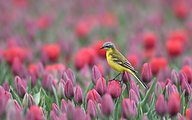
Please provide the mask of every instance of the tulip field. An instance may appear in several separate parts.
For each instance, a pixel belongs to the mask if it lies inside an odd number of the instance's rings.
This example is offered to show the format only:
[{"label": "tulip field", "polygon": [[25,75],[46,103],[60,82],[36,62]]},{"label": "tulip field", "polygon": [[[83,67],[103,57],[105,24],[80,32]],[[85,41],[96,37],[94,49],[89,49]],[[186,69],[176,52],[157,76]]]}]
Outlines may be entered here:
[{"label": "tulip field", "polygon": [[[192,120],[192,34],[192,0],[91,0],[0,0],[0,120],[105,120]],[[138,72],[138,76],[149,87],[145,90],[142,85],[128,72],[112,80],[118,73],[107,64],[105,49],[99,50],[105,42],[112,42]]]}]

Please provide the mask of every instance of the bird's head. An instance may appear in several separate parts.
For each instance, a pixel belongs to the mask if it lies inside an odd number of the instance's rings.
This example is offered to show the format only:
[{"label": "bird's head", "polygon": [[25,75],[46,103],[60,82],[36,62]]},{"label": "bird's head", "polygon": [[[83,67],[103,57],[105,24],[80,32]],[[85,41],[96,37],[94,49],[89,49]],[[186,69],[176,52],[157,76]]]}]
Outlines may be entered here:
[{"label": "bird's head", "polygon": [[106,50],[110,49],[115,48],[115,45],[113,43],[109,42],[105,42],[101,48],[99,49],[106,49]]}]

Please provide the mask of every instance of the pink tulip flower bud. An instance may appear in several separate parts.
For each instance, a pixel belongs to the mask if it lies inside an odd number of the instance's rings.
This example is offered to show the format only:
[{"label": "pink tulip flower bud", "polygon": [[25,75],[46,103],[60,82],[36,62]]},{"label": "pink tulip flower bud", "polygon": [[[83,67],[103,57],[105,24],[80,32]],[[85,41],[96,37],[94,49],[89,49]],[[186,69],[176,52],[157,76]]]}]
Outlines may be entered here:
[{"label": "pink tulip flower bud", "polygon": [[21,77],[16,76],[14,81],[14,85],[17,92],[19,96],[19,97],[23,97],[25,95],[26,91],[26,89],[23,82],[20,78]]},{"label": "pink tulip flower bud", "polygon": [[135,104],[138,105],[139,101],[139,99],[134,90],[132,89],[130,89],[129,94],[129,99],[135,101]]},{"label": "pink tulip flower bud", "polygon": [[69,78],[66,72],[64,70],[61,77],[66,83]]},{"label": "pink tulip flower bud", "polygon": [[3,85],[3,88],[6,90],[4,91],[9,91],[9,85],[7,81],[5,81]]},{"label": "pink tulip flower bud", "polygon": [[102,77],[100,72],[97,66],[95,64],[92,69],[92,76],[91,74],[92,81],[95,85],[97,81],[100,77]]},{"label": "pink tulip flower bud", "polygon": [[185,89],[185,96],[189,96],[191,93],[191,87],[188,82],[184,79],[183,78],[181,85],[181,91],[183,92]]},{"label": "pink tulip flower bud", "polygon": [[177,114],[179,112],[181,105],[180,107],[181,104],[180,97],[179,93],[172,93],[169,98],[168,101],[167,105],[168,107],[168,113],[173,116]]},{"label": "pink tulip flower bud", "polygon": [[50,115],[51,120],[58,120],[57,112],[56,114],[54,111],[55,110],[51,110]]},{"label": "pink tulip flower bud", "polygon": [[114,110],[114,105],[113,101],[111,97],[111,95],[107,94],[106,93],[103,97],[101,104],[102,107],[101,110],[104,115],[108,116],[112,114]]},{"label": "pink tulip flower bud", "polygon": [[178,75],[175,69],[173,69],[171,73],[171,79],[172,83],[176,85],[178,81]]},{"label": "pink tulip flower bud", "polygon": [[126,72],[125,72],[124,76],[122,80],[123,80],[123,83],[126,83],[131,81],[131,77],[130,73]]},{"label": "pink tulip flower bud", "polygon": [[67,104],[65,100],[66,99],[62,99],[61,101],[61,105],[60,109],[62,113],[66,113],[67,109]]},{"label": "pink tulip flower bud", "polygon": [[135,108],[133,103],[135,102],[132,103],[130,99],[123,99],[122,101],[121,110],[122,116],[127,119],[131,119],[135,117],[136,117],[137,113],[136,115],[135,110],[137,108]]},{"label": "pink tulip flower bud", "polygon": [[160,94],[157,99],[156,104],[156,112],[158,115],[163,116],[165,113],[166,115],[167,107],[163,94]]},{"label": "pink tulip flower bud", "polygon": [[140,95],[139,90],[136,83],[133,81],[131,81],[130,84],[130,89],[133,89],[138,97],[139,99],[140,97]]},{"label": "pink tulip flower bud", "polygon": [[65,87],[64,88],[64,93],[66,97],[66,98],[70,99],[74,97],[74,93],[73,84],[71,80],[69,79],[66,83]]},{"label": "pink tulip flower bud", "polygon": [[35,120],[41,120],[43,116],[41,110],[39,106],[34,105],[29,108],[29,112],[30,112],[34,119]]},{"label": "pink tulip flower bud", "polygon": [[170,98],[171,93],[175,92],[174,91],[173,88],[171,84],[168,84],[166,87],[165,99],[168,100],[169,96]]},{"label": "pink tulip flower bud", "polygon": [[104,78],[102,77],[100,77],[97,81],[95,86],[95,90],[101,95],[105,94],[106,92],[106,82]]},{"label": "pink tulip flower bud", "polygon": [[97,117],[97,113],[95,105],[95,103],[91,100],[88,101],[87,110],[88,115],[89,114],[91,118],[96,118]]},{"label": "pink tulip flower bud", "polygon": [[31,95],[31,94],[26,93],[23,99],[23,103],[22,101],[23,107],[29,106],[27,107],[29,107],[36,104],[34,99]]},{"label": "pink tulip flower bud", "polygon": [[51,108],[53,112],[57,115],[59,115],[60,110],[58,106],[54,103],[53,102]]},{"label": "pink tulip flower bud", "polygon": [[108,82],[107,93],[111,95],[113,97],[111,98],[116,98],[120,97],[121,93],[121,87],[120,82],[116,81],[117,80],[113,80]]},{"label": "pink tulip flower bud", "polygon": [[187,65],[191,66],[192,68],[192,59],[189,57],[185,57],[182,61],[182,67],[186,66]]},{"label": "pink tulip flower bud", "polygon": [[18,111],[22,111],[22,109],[16,100],[15,99],[13,100],[15,107],[15,109]]},{"label": "pink tulip flower bud", "polygon": [[89,100],[96,101],[97,103],[101,103],[101,97],[95,89],[91,90],[87,93],[86,100],[87,104]]},{"label": "pink tulip flower bud", "polygon": [[84,97],[84,95],[80,86],[79,85],[76,87],[75,96],[74,94],[74,99],[75,103],[79,104],[79,105],[83,103]]},{"label": "pink tulip flower bud", "polygon": [[184,71],[182,70],[180,70],[179,75],[179,84],[181,84],[183,79],[187,80],[187,77]]},{"label": "pink tulip flower bud", "polygon": [[75,76],[73,72],[69,67],[66,72],[67,74],[67,75],[72,82],[74,86],[76,84],[76,80]]},{"label": "pink tulip flower bud", "polygon": [[66,114],[67,114],[67,118],[70,120],[74,120],[75,118],[75,108],[74,104],[70,101],[68,101],[67,109]]},{"label": "pink tulip flower bud", "polygon": [[161,83],[160,85],[159,81],[157,81],[155,86],[154,91],[156,98],[160,95],[160,88],[162,92]]},{"label": "pink tulip flower bud", "polygon": [[141,77],[144,82],[150,82],[152,79],[152,74],[151,67],[149,63],[145,63],[142,68],[141,73]]}]

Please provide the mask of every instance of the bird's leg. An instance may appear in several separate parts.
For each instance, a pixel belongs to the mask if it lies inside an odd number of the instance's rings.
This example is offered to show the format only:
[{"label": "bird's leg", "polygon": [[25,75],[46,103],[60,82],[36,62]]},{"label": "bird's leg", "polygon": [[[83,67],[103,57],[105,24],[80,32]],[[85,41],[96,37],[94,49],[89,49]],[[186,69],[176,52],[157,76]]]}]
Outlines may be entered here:
[{"label": "bird's leg", "polygon": [[114,79],[116,78],[121,74],[120,72],[117,76],[112,79],[112,80],[116,80]]},{"label": "bird's leg", "polygon": [[120,81],[122,82],[125,72],[124,71],[122,77]]}]

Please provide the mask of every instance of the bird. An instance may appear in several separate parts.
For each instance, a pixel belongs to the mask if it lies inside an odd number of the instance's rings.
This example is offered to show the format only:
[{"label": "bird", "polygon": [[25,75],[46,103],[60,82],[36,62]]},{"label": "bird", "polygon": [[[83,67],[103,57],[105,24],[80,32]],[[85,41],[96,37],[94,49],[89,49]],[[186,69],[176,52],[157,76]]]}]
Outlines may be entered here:
[{"label": "bird", "polygon": [[[135,77],[141,84],[146,90],[148,88],[146,84],[139,78],[138,73],[132,66],[124,56],[116,49],[115,45],[111,42],[105,42],[101,48],[100,47],[100,51],[101,49],[105,49],[106,51],[106,56],[108,64],[115,70],[120,73],[111,80],[115,80],[121,73],[123,73],[122,77],[123,79],[123,77],[125,73],[125,71],[129,73]],[[122,79],[120,80],[122,81]]]}]

